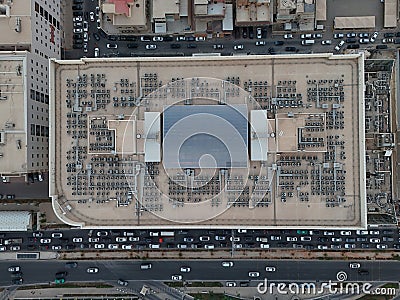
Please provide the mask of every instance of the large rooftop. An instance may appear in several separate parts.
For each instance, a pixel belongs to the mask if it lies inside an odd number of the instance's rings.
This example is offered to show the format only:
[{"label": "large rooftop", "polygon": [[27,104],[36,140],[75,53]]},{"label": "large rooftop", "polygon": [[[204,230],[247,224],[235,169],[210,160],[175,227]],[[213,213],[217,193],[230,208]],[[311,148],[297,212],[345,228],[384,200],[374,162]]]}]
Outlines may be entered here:
[{"label": "large rooftop", "polygon": [[[205,226],[235,227],[239,225],[257,228],[280,227],[300,227],[361,228],[366,227],[363,71],[363,54],[350,55],[314,54],[310,55],[298,55],[174,58],[85,59],[77,61],[53,61],[51,69],[51,108],[50,193],[55,211],[64,222],[84,227],[153,227]],[[247,147],[246,168],[219,165],[217,161],[228,160],[235,161],[235,138]],[[220,112],[239,108],[245,122]],[[170,132],[172,127],[178,138],[168,145],[165,134]],[[169,156],[175,149],[184,151],[172,153],[177,163],[168,166]],[[223,144],[209,143],[214,138]],[[230,126],[233,132],[224,133]],[[197,138],[205,133],[206,139]]]}]

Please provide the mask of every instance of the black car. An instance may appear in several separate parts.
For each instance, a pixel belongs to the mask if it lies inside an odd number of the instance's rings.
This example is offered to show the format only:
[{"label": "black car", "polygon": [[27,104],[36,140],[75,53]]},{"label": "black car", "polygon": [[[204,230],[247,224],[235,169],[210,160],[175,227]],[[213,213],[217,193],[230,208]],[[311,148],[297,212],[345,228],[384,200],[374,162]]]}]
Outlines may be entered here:
[{"label": "black car", "polygon": [[346,43],[356,43],[357,41],[357,39],[355,38],[348,38],[344,41],[346,41]]},{"label": "black car", "polygon": [[173,49],[176,49],[181,48],[181,45],[179,44],[172,44],[169,46]]},{"label": "black car", "polygon": [[110,234],[113,236],[121,236],[121,231],[115,230],[110,230]]},{"label": "black car", "polygon": [[284,44],[284,42],[282,41],[275,41],[274,44],[276,46],[280,46]]},{"label": "black car", "polygon": [[72,6],[72,10],[82,10],[83,8],[84,7],[80,4],[76,5],[74,5]]},{"label": "black car", "polygon": [[173,41],[173,37],[171,36],[166,36],[163,38],[165,39],[163,40],[168,42],[169,41]]},{"label": "black car", "polygon": [[128,285],[128,281],[121,279],[119,279],[118,282],[119,285],[123,286],[127,286]]},{"label": "black car", "polygon": [[361,275],[369,275],[369,271],[364,269],[360,269],[359,271],[358,269],[358,274]]},{"label": "black car", "polygon": [[136,43],[128,43],[127,46],[129,48],[138,48],[138,44]]},{"label": "black car", "polygon": [[127,41],[137,41],[137,37],[135,36],[126,36],[125,39]]},{"label": "black car", "polygon": [[12,284],[15,285],[19,285],[23,284],[23,278],[14,278],[16,279],[12,279]]},{"label": "black car", "polygon": [[398,37],[400,37],[400,32],[396,32],[395,36]]},{"label": "black car", "polygon": [[389,47],[386,45],[378,45],[377,44],[376,49],[386,49]]},{"label": "black car", "polygon": [[109,35],[108,38],[108,40],[113,41],[117,41],[118,37],[114,35]]},{"label": "black car", "polygon": [[34,245],[27,245],[27,250],[28,250],[32,251],[37,249],[38,248]]},{"label": "black car", "polygon": [[23,277],[23,273],[19,271],[20,272],[15,272],[11,273],[11,278],[15,279],[19,279]]},{"label": "black car", "polygon": [[74,17],[81,16],[83,16],[83,12],[81,11],[74,11],[73,14]]},{"label": "black car", "polygon": [[189,41],[195,41],[195,37],[193,36],[188,36],[184,38],[186,39],[184,40]]},{"label": "black car", "polygon": [[395,33],[385,33],[384,36],[384,38],[390,38],[395,36]]},{"label": "black car", "polygon": [[187,48],[197,48],[197,45],[195,44],[191,44],[191,43],[187,45]]},{"label": "black car", "polygon": [[252,39],[254,38],[254,32],[253,27],[250,27],[249,30],[249,38]]},{"label": "black car", "polygon": [[296,47],[288,46],[289,47],[285,47],[285,51],[292,52],[296,52],[297,48]]},{"label": "black car", "polygon": [[318,239],[319,241],[325,243],[323,242],[328,242],[328,238],[324,237],[319,237]]},{"label": "black car", "polygon": [[[83,35],[79,33],[75,34],[73,34],[73,39],[82,39],[83,37]],[[29,174],[29,177],[33,179],[34,179],[33,174]]]},{"label": "black car", "polygon": [[243,28],[242,35],[243,38],[247,38],[247,28]]},{"label": "black car", "polygon": [[348,49],[359,49],[360,47],[360,45],[358,44],[350,44],[352,45],[348,45],[347,48]]},{"label": "black car", "polygon": [[69,274],[65,271],[61,271],[63,272],[58,272],[55,274],[55,278],[58,279],[64,278]]},{"label": "black car", "polygon": [[80,49],[84,46],[82,44],[73,44],[73,49]]},{"label": "black car", "polygon": [[78,267],[78,263],[76,262],[67,262],[65,265],[66,268],[76,268]]},{"label": "black car", "polygon": [[74,44],[83,44],[83,39],[75,39],[74,42]]},{"label": "black car", "polygon": [[103,38],[107,38],[107,34],[102,30],[98,30],[98,34]]},{"label": "black car", "polygon": [[98,33],[93,33],[93,35],[96,41],[99,41],[100,39],[100,37]]},{"label": "black car", "polygon": [[73,244],[67,244],[65,247],[66,250],[72,250],[76,248],[77,247]]},{"label": "black car", "polygon": [[84,14],[84,20],[87,21],[89,20],[89,12],[86,11]]}]

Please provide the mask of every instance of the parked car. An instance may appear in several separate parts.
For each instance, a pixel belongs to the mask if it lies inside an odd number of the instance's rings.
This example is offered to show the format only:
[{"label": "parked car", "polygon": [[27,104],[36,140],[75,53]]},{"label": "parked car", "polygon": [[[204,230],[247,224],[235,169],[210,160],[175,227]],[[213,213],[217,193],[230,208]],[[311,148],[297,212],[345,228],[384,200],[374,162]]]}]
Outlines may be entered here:
[{"label": "parked car", "polygon": [[146,50],[154,50],[158,47],[154,44],[148,44],[145,46]]},{"label": "parked car", "polygon": [[266,42],[264,41],[256,41],[255,45],[258,46],[265,46],[266,44]]},{"label": "parked car", "polygon": [[118,45],[116,44],[109,43],[106,45],[108,49],[117,49],[118,47]]},{"label": "parked car", "polygon": [[344,34],[342,33],[335,33],[334,36],[335,39],[343,38],[344,36]]},{"label": "parked car", "polygon": [[375,42],[376,39],[378,35],[378,32],[374,32],[371,37],[370,40],[371,43]]},{"label": "parked car", "polygon": [[335,49],[336,51],[340,51],[341,47],[344,45],[345,41],[343,39],[336,47],[335,45]]},{"label": "parked car", "polygon": [[323,45],[331,45],[332,43],[332,41],[330,40],[322,40],[321,43]]},{"label": "parked car", "polygon": [[282,37],[285,39],[293,39],[293,35],[291,34],[286,34]]},{"label": "parked car", "polygon": [[234,45],[233,49],[236,50],[243,50],[244,48],[243,44],[238,44],[240,45]]}]

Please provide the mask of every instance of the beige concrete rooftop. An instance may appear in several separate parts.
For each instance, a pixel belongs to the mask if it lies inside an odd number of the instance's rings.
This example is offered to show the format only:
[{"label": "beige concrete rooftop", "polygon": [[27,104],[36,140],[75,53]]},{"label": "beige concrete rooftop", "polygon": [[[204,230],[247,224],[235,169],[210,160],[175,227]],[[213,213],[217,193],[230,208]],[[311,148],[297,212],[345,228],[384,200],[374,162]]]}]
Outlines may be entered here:
[{"label": "beige concrete rooftop", "polygon": [[3,155],[0,158],[0,173],[5,174],[17,174],[26,171],[26,130],[25,121],[26,123],[25,82],[26,71],[25,54],[17,55],[10,53],[0,53],[0,133],[2,136],[0,143],[0,153]]},{"label": "beige concrete rooftop", "polygon": [[[311,55],[244,56],[230,57],[90,59],[76,61],[53,61],[50,79],[52,87],[50,118],[51,125],[50,174],[50,190],[55,211],[64,222],[85,227],[126,227],[195,226],[230,227],[245,226],[257,228],[280,227],[300,227],[361,228],[366,226],[365,195],[363,100],[363,55],[350,55],[315,54]],[[130,155],[115,155],[115,144],[120,150],[122,137],[109,132],[110,126],[116,120],[144,120],[144,112],[162,112],[167,105],[181,105],[180,101],[193,105],[247,104],[247,111],[262,109],[267,110],[269,126],[274,135],[269,135],[267,161],[249,161],[249,168],[239,169],[232,168],[227,171],[199,169],[185,170],[163,168],[163,162],[144,164],[144,155],[135,149],[131,134],[126,140]],[[303,130],[297,137],[287,132],[288,142],[280,142],[279,125]],[[96,116],[105,117],[104,121],[89,125],[85,121]],[[289,121],[293,113],[303,116],[295,125]],[[278,112],[281,119],[289,124],[276,125],[274,121]],[[134,132],[133,122],[126,122],[125,132]],[[147,137],[145,133],[136,135],[137,146]],[[90,155],[91,148],[101,150],[103,154]],[[77,99],[75,87],[78,83],[81,94]],[[277,145],[291,152],[276,151]],[[158,139],[162,131],[154,133]]]},{"label": "beige concrete rooftop", "polygon": [[[31,10],[30,1],[28,2],[24,0],[14,0],[10,6],[7,5],[9,14],[0,16],[0,20],[1,40],[0,50],[4,49],[9,50],[8,47],[10,45],[16,45],[16,50],[18,50],[20,46],[23,47],[31,44],[31,40],[32,36],[31,31]],[[17,32],[15,31],[17,18],[21,18],[21,31]]]}]

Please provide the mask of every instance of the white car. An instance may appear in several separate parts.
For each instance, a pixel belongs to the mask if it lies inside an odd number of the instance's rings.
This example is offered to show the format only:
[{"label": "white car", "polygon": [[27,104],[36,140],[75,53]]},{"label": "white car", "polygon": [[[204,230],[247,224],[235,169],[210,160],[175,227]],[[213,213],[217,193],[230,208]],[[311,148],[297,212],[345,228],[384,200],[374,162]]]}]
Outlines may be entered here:
[{"label": "white car", "polygon": [[82,16],[78,16],[73,18],[73,22],[82,22],[83,20]]},{"label": "white car", "polygon": [[291,34],[286,34],[282,37],[285,39],[293,39],[293,35]]},{"label": "white car", "polygon": [[126,250],[130,250],[133,249],[133,245],[122,245],[122,249]]},{"label": "white car", "polygon": [[94,50],[94,56],[95,58],[100,56],[100,52],[99,48],[96,47]]},{"label": "white car", "polygon": [[270,248],[270,245],[268,244],[260,244],[260,248],[266,249]]},{"label": "white car", "polygon": [[256,27],[256,35],[257,39],[261,39],[262,37],[262,29],[258,27],[257,29]]},{"label": "white car", "polygon": [[268,266],[265,268],[266,272],[275,272],[276,270],[276,268],[274,267]]},{"label": "white car", "polygon": [[340,51],[341,47],[344,45],[345,41],[343,39],[336,47],[335,45],[335,49],[336,51]]},{"label": "white car", "polygon": [[101,24],[99,19],[98,18],[96,22],[97,28],[97,29],[101,29]]},{"label": "white car", "polygon": [[197,41],[206,41],[206,38],[203,36],[198,36],[194,39]]},{"label": "white car", "polygon": [[89,37],[88,32],[84,32],[83,36],[84,42],[88,42],[89,41]]},{"label": "white car", "polygon": [[12,251],[18,251],[22,248],[18,245],[14,245],[16,246],[11,246],[10,249]]},{"label": "white car", "polygon": [[88,45],[89,44],[85,43],[83,45],[83,50],[86,54],[88,51]]},{"label": "white car", "polygon": [[40,243],[44,244],[48,244],[51,243],[51,239],[49,238],[42,238],[41,240],[40,238]]},{"label": "white car", "polygon": [[155,42],[159,42],[163,41],[163,37],[156,36],[154,37],[153,38],[154,43]]},{"label": "white car", "polygon": [[181,272],[186,273],[187,273],[191,271],[191,268],[189,267],[181,267],[180,270]]},{"label": "white car", "polygon": [[182,275],[172,275],[171,279],[173,280],[171,281],[178,281],[182,280]]},{"label": "white car", "polygon": [[344,34],[342,33],[335,33],[334,36],[335,39],[342,38],[344,37]]},{"label": "white car", "polygon": [[360,263],[350,263],[349,266],[351,269],[357,269],[361,267]]},{"label": "white car", "polygon": [[199,239],[201,241],[210,241],[210,237],[208,236],[200,236]]},{"label": "white car", "polygon": [[212,244],[207,244],[203,246],[205,247],[203,248],[208,249],[213,249],[216,247]]},{"label": "white car", "polygon": [[376,248],[379,249],[386,249],[389,247],[385,244],[377,244]]},{"label": "white car", "polygon": [[154,50],[158,47],[156,45],[152,44],[148,44],[144,47],[148,50]]},{"label": "white car", "polygon": [[330,40],[322,40],[321,43],[323,45],[331,45],[332,43],[332,41]]},{"label": "white car", "polygon": [[231,235],[230,240],[232,242],[240,242],[240,237],[232,237]]},{"label": "white car", "polygon": [[103,244],[95,244],[94,247],[96,249],[104,249],[105,247],[105,245]]},{"label": "white car", "polygon": [[52,250],[61,250],[62,248],[62,246],[60,245],[53,245],[52,248]]},{"label": "white car", "polygon": [[139,237],[129,237],[129,241],[135,242],[139,241]]},{"label": "white car", "polygon": [[375,42],[376,39],[379,33],[378,32],[374,32],[371,37],[370,40],[371,43]]},{"label": "white car", "polygon": [[230,281],[226,282],[225,286],[228,287],[236,287],[237,286],[236,282],[228,282]]},{"label": "white car", "polygon": [[311,236],[303,236],[299,239],[302,241],[311,241],[312,240]]},{"label": "white car", "polygon": [[392,38],[386,38],[382,39],[382,41],[383,44],[390,43],[394,43],[394,39]]},{"label": "white car", "polygon": [[380,243],[380,239],[378,238],[370,238],[370,243]]},{"label": "white car", "polygon": [[222,264],[223,267],[233,267],[234,266],[234,262],[232,261],[223,261]]},{"label": "white car", "polygon": [[292,242],[293,242],[297,241],[297,237],[287,237],[287,241]]},{"label": "white car", "polygon": [[81,243],[83,240],[83,238],[81,237],[75,237],[71,240],[75,243]]},{"label": "white car", "polygon": [[234,45],[233,49],[236,50],[243,50],[244,48],[245,47],[241,44],[237,45]]},{"label": "white car", "polygon": [[342,242],[342,238],[338,237],[339,238],[333,237],[331,239],[332,242]]},{"label": "white car", "polygon": [[344,236],[348,236],[351,235],[351,231],[340,231],[340,234]]},{"label": "white car", "polygon": [[249,278],[250,277],[255,278],[260,276],[260,273],[259,272],[251,271],[248,273]]},{"label": "white car", "polygon": [[90,18],[90,21],[93,21],[91,22],[95,21],[94,14],[94,12],[90,12],[89,14]]},{"label": "white car", "polygon": [[127,237],[116,237],[115,241],[116,239],[116,242],[126,242],[127,241]]},{"label": "white car", "polygon": [[96,267],[91,267],[86,270],[88,274],[89,273],[98,273],[99,269]]},{"label": "white car", "polygon": [[301,34],[300,38],[301,36],[301,39],[312,39],[313,37],[313,35],[311,34]]},{"label": "white car", "polygon": [[317,248],[321,250],[325,250],[329,248],[328,247],[327,245],[318,245]]},{"label": "white car", "polygon": [[117,49],[118,47],[118,45],[116,44],[109,43],[105,46],[109,49]]},{"label": "white car", "polygon": [[368,231],[366,230],[357,230],[356,233],[358,235],[368,235]]},{"label": "white car", "polygon": [[243,248],[242,244],[234,244],[234,248],[237,249]]},{"label": "white car", "polygon": [[317,38],[322,38],[323,37],[321,33],[315,33],[317,34],[313,34],[312,36],[314,39]]},{"label": "white car", "polygon": [[366,38],[361,38],[359,41],[360,44],[366,44],[370,42],[370,39]]},{"label": "white car", "polygon": [[6,251],[6,246],[0,246],[0,251]]},{"label": "white car", "polygon": [[247,233],[247,229],[238,229],[237,232],[240,233]]},{"label": "white car", "polygon": [[379,235],[380,234],[379,230],[372,230],[368,233],[371,235]]},{"label": "white car", "polygon": [[82,33],[83,31],[83,29],[81,28],[74,28],[73,31],[73,33]]},{"label": "white car", "polygon": [[270,240],[271,238],[271,241],[278,241],[282,239],[281,236],[271,236]]},{"label": "white car", "polygon": [[99,238],[93,238],[91,237],[87,240],[92,243],[96,243],[99,242]]},{"label": "white car", "polygon": [[63,236],[64,235],[60,232],[55,232],[51,234],[52,238],[62,238]]},{"label": "white car", "polygon": [[8,268],[8,272],[17,272],[21,271],[21,270],[20,266],[11,266]]},{"label": "white car", "polygon": [[112,249],[112,250],[120,248],[119,247],[119,245],[117,244],[109,244],[108,247],[108,249]]},{"label": "white car", "polygon": [[43,237],[43,233],[41,232],[33,232],[32,236],[35,237],[39,238]]},{"label": "white car", "polygon": [[335,233],[332,231],[325,231],[323,232],[324,236],[333,236]]},{"label": "white car", "polygon": [[257,46],[265,46],[266,44],[266,42],[264,41],[258,41],[254,44]]},{"label": "white car", "polygon": [[354,249],[355,248],[355,244],[344,244],[344,248],[347,249]]}]

